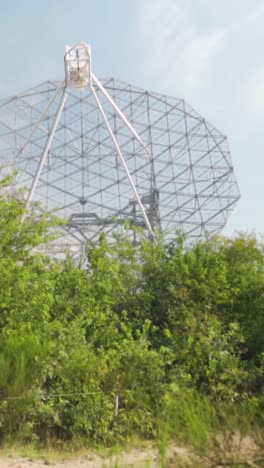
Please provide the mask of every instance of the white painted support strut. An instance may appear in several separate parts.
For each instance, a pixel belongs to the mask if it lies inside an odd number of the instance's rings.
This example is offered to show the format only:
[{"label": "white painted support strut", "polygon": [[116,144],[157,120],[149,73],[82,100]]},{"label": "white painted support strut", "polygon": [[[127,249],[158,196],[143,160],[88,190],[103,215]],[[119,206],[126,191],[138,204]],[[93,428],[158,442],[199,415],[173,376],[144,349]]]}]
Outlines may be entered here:
[{"label": "white painted support strut", "polygon": [[32,182],[32,184],[26,200],[25,210],[26,210],[21,220],[21,224],[23,224],[26,216],[26,212],[29,206],[35,191],[42,170],[48,153],[53,140],[54,135],[56,131],[61,115],[65,105],[66,100],[68,95],[68,91],[65,86],[58,109],[53,122],[52,127],[48,136],[42,155],[40,159],[36,173]]},{"label": "white painted support strut", "polygon": [[98,97],[95,91],[93,86],[91,84],[91,89],[98,107],[101,113],[107,128],[114,144],[117,152],[128,178],[130,184],[133,191],[138,204],[140,208],[147,228],[149,232],[150,236],[156,244],[156,238],[147,215],[144,207],[141,200],[136,187],[131,176],[120,148],[115,136],[110,125],[107,117],[105,113]]},{"label": "white painted support strut", "polygon": [[48,103],[48,104],[44,110],[35,124],[29,136],[26,141],[16,154],[15,159],[17,159],[24,150],[31,140],[36,130],[40,125],[42,121],[46,116],[51,106],[55,100],[57,96],[65,84],[64,85],[64,81],[62,81],[58,86],[54,94]]},{"label": "white painted support strut", "polygon": [[116,104],[112,98],[100,82],[92,72],[92,78],[93,80],[104,95],[110,103],[117,113],[134,136],[143,147],[148,155],[150,155],[149,149],[148,148],[140,137],[136,131],[127,119],[126,117]]}]

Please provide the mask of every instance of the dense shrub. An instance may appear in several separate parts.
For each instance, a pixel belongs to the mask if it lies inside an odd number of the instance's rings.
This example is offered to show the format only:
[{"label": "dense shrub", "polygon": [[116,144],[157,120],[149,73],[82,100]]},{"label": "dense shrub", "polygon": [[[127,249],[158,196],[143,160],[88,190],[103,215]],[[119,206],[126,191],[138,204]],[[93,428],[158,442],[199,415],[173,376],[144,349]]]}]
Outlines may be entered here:
[{"label": "dense shrub", "polygon": [[[136,248],[125,236],[117,238],[114,245],[109,245],[104,235],[96,245],[88,248],[86,268],[79,268],[70,257],[64,260],[53,260],[39,253],[38,246],[48,241],[49,224],[44,218],[36,222],[29,217],[21,228],[22,204],[3,195],[0,199],[0,406],[0,436],[45,441],[51,437],[66,439],[83,437],[90,442],[104,444],[135,434],[147,438],[157,436],[163,423],[169,427],[169,433],[202,444],[207,434],[221,418],[218,408],[233,408],[234,413],[251,404],[256,408],[262,408],[264,339],[264,257],[262,244],[253,237],[241,235],[234,239],[216,238],[187,248],[181,235],[171,245],[163,245],[162,240],[155,246],[143,239]],[[249,421],[264,424],[257,410]]]}]

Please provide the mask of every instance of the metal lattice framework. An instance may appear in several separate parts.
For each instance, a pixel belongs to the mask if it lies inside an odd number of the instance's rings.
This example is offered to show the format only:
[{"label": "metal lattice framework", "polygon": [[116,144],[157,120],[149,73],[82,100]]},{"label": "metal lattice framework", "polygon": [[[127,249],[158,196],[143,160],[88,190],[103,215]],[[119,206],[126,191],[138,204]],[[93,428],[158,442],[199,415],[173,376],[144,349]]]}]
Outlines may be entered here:
[{"label": "metal lattice framework", "polygon": [[109,235],[123,229],[128,220],[131,225],[141,226],[149,237],[155,238],[154,231],[159,229],[167,239],[173,238],[177,229],[182,230],[190,240],[204,238],[220,232],[239,197],[239,193],[233,169],[226,137],[202,117],[183,100],[144,90],[114,79],[104,79],[100,81],[92,74],[87,83],[72,84],[68,82],[75,79],[75,75],[68,75],[65,82],[47,81],[36,87],[16,96],[0,101],[0,153],[3,166],[18,170],[15,187],[27,187],[26,206],[37,201],[42,209],[68,220],[65,228],[64,243],[77,245],[88,240],[96,241],[102,230]]}]

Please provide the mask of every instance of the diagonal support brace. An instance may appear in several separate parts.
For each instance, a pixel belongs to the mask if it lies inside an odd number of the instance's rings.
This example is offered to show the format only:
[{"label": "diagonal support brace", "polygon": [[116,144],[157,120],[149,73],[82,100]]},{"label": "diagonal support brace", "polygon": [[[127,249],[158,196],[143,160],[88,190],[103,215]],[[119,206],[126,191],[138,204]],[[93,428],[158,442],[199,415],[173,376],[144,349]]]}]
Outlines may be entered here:
[{"label": "diagonal support brace", "polygon": [[60,119],[65,105],[68,94],[67,88],[64,89],[58,109],[53,122],[51,130],[48,137],[41,157],[38,166],[36,173],[32,182],[30,190],[27,197],[25,208],[25,212],[22,218],[21,223],[22,224],[25,222],[26,212],[30,204],[34,194],[36,187],[38,183],[41,172],[45,163],[46,158],[49,151]]},{"label": "diagonal support brace", "polygon": [[91,90],[95,99],[97,106],[100,111],[106,126],[113,142],[123,167],[127,175],[130,184],[133,191],[138,204],[140,208],[147,228],[151,239],[156,243],[156,238],[149,220],[144,207],[141,200],[136,187],[131,176],[125,160],[121,151],[119,145],[110,125],[107,117],[96,93],[93,86],[91,84]]},{"label": "diagonal support brace", "polygon": [[44,110],[35,124],[31,132],[26,141],[16,154],[15,159],[18,159],[20,155],[24,150],[31,140],[35,132],[40,125],[42,121],[46,116],[51,106],[55,100],[57,96],[63,87],[65,85],[63,81],[62,81],[57,88],[54,94],[48,103],[48,104]]},{"label": "diagonal support brace", "polygon": [[136,139],[141,145],[145,150],[148,155],[150,155],[150,152],[148,148],[128,120],[124,114],[119,108],[112,98],[101,83],[100,82],[92,72],[92,79],[104,95],[115,110],[119,116]]}]

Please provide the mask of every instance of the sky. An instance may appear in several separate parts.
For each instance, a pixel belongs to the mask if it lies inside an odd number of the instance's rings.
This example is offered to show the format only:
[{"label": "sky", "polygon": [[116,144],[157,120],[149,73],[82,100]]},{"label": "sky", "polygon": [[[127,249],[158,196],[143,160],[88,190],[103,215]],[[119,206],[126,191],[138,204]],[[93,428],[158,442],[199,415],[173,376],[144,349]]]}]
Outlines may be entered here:
[{"label": "sky", "polygon": [[84,41],[92,45],[93,71],[97,77],[113,77],[150,90],[183,98],[216,127],[228,137],[234,167],[241,194],[241,198],[232,215],[224,232],[230,236],[237,231],[264,233],[264,51],[264,0],[258,0],[53,0],[0,0],[0,55],[1,59],[0,76],[0,99],[16,94],[49,79],[64,79],[63,55],[65,44],[71,45]]}]

